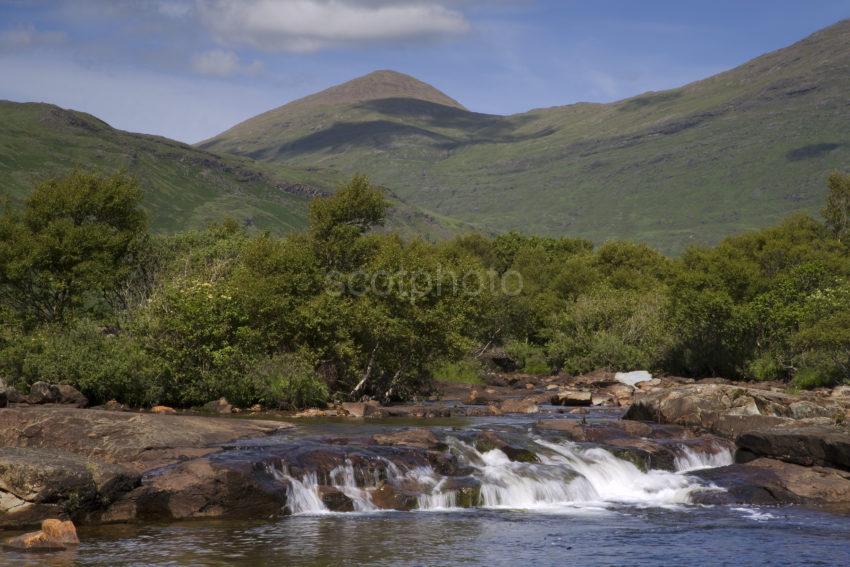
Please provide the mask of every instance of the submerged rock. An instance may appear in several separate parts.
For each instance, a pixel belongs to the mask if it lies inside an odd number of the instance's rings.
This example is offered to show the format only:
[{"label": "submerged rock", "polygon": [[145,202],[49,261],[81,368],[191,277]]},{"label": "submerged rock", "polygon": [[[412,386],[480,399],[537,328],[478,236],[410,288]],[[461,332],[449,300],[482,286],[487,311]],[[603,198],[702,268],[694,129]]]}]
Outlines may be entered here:
[{"label": "submerged rock", "polygon": [[4,543],[4,547],[18,551],[35,552],[61,551],[80,544],[73,522],[54,519],[47,519],[42,522],[42,527],[40,531],[32,532],[8,539]]}]

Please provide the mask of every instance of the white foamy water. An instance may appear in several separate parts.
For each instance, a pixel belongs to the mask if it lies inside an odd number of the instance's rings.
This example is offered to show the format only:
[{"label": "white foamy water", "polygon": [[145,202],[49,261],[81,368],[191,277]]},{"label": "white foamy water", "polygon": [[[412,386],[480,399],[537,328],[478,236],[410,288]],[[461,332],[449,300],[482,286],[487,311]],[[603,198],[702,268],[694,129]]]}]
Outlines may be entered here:
[{"label": "white foamy water", "polygon": [[676,471],[682,473],[726,466],[730,465],[734,463],[734,457],[732,451],[726,448],[722,448],[716,452],[705,453],[696,451],[686,446],[680,447],[680,453],[675,459],[674,464]]},{"label": "white foamy water", "polygon": [[[677,472],[654,470],[643,472],[630,462],[620,459],[602,448],[586,448],[567,441],[557,443],[537,439],[539,463],[513,462],[499,449],[482,452],[457,439],[449,438],[446,442],[461,464],[472,469],[470,483],[480,485],[477,502],[469,502],[470,495],[466,495],[466,504],[482,508],[538,510],[597,509],[620,505],[648,507],[668,507],[689,504],[694,492],[713,488],[693,477],[680,473],[731,464],[733,455],[727,450],[702,454],[684,446],[676,462]],[[418,492],[418,510],[456,510],[459,502],[458,480],[441,476],[428,466],[402,470],[390,461],[384,461],[386,481],[376,473],[359,477],[351,461],[330,471],[331,486],[351,499],[355,512],[370,512],[378,510],[372,500],[372,493],[384,483]],[[282,470],[272,469],[276,477],[287,484],[289,510],[294,514],[321,514],[330,512],[321,499],[321,489],[315,474],[309,474],[298,480]]]}]

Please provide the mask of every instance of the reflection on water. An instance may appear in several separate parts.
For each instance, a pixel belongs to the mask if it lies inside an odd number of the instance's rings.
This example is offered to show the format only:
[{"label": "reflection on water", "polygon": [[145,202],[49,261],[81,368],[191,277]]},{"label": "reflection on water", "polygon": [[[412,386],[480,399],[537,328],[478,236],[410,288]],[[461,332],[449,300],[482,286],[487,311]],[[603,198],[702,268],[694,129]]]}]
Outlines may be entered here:
[{"label": "reflection on water", "polygon": [[240,522],[194,522],[163,526],[87,528],[80,531],[84,543],[77,552],[63,555],[24,556],[0,552],[0,565],[65,566],[75,565],[113,567],[153,565],[329,566],[338,565],[414,566],[419,565],[658,565],[850,565],[850,519],[788,508],[770,510],[768,520],[757,517],[768,513],[745,508],[695,508],[675,510],[654,509],[576,510],[555,515],[493,509],[452,513],[406,512],[288,517],[274,523]]}]

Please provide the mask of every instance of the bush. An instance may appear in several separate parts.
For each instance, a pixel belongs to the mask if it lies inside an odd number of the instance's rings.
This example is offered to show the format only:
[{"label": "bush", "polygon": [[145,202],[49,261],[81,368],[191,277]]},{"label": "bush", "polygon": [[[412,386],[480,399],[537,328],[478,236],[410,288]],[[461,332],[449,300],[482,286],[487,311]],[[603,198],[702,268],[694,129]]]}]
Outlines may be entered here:
[{"label": "bush", "polygon": [[438,382],[460,384],[483,384],[482,376],[484,372],[483,366],[477,359],[471,358],[465,358],[459,361],[445,361],[436,365],[432,372],[433,375]]},{"label": "bush", "polygon": [[671,339],[663,326],[663,315],[666,298],[661,291],[642,292],[621,289],[599,288],[590,294],[580,296],[577,301],[556,319],[549,333],[550,337],[547,346],[550,362],[555,366],[571,373],[584,373],[600,368],[611,370],[633,370],[637,368],[654,369],[660,367],[666,355]]},{"label": "bush", "polygon": [[517,363],[518,369],[529,374],[551,374],[552,368],[548,362],[543,347],[524,341],[513,340],[508,342],[505,346],[505,350]]},{"label": "bush", "polygon": [[255,384],[258,400],[265,405],[285,409],[301,409],[309,407],[325,407],[329,397],[328,387],[315,372],[315,364],[311,356],[305,352],[280,354],[259,361],[248,373],[248,379]]},{"label": "bush", "polygon": [[83,320],[68,328],[46,327],[29,336],[24,336],[7,344],[0,354],[1,367],[12,379],[16,386],[25,391],[36,381],[71,384],[88,397],[91,404],[100,404],[112,399],[134,407],[150,405],[160,400],[162,363],[142,349],[134,338],[126,334],[107,334],[92,322]]}]

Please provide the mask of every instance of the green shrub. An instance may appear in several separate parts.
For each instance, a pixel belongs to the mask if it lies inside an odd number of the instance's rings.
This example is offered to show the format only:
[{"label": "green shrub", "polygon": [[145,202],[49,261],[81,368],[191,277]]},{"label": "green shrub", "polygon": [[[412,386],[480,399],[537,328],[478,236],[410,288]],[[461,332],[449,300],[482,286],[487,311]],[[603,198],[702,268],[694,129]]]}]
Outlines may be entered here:
[{"label": "green shrub", "polygon": [[13,379],[16,386],[24,390],[37,381],[71,384],[88,397],[91,404],[100,404],[112,399],[136,407],[150,405],[160,400],[161,392],[162,362],[145,351],[132,336],[123,333],[107,334],[94,323],[84,320],[68,328],[46,327],[33,334],[8,343],[0,354],[0,368]]},{"label": "green shrub", "polygon": [[432,372],[435,379],[439,382],[461,384],[483,384],[482,376],[484,372],[483,366],[477,359],[469,358],[465,358],[459,361],[445,361],[436,365]]},{"label": "green shrub", "polygon": [[248,379],[255,384],[259,399],[264,405],[284,409],[300,409],[308,407],[325,407],[329,397],[328,387],[315,372],[315,364],[311,356],[305,352],[280,354],[262,360],[255,364],[247,374]]},{"label": "green shrub", "polygon": [[543,347],[532,344],[528,342],[515,340],[509,342],[504,346],[505,350],[517,363],[518,369],[529,374],[549,374],[553,371],[548,361]]}]

